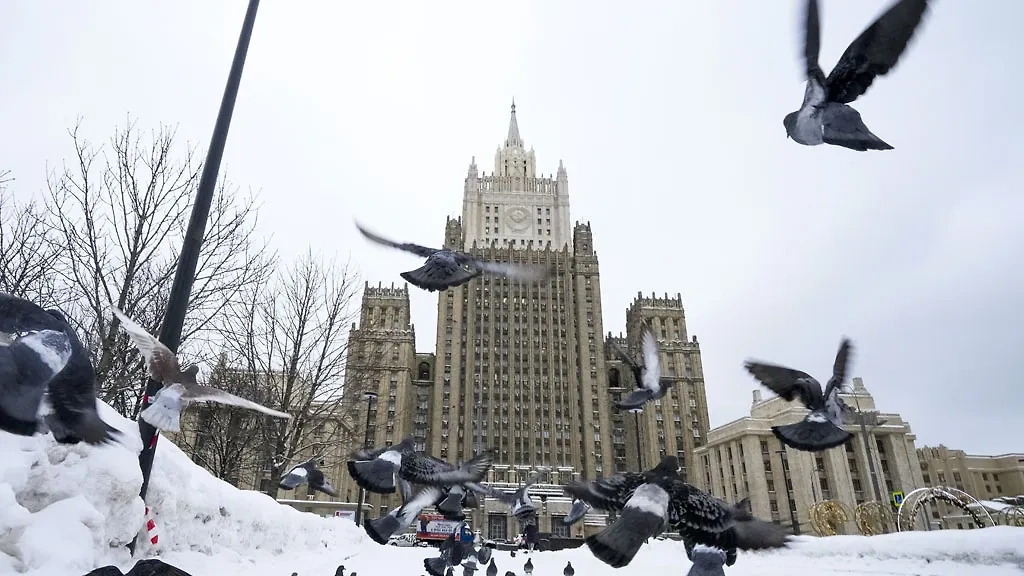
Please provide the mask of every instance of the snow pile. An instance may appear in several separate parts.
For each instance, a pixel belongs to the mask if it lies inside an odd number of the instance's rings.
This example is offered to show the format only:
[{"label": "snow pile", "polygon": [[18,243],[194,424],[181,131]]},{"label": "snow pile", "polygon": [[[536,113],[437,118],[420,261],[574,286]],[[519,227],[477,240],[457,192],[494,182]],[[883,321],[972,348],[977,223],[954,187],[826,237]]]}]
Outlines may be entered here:
[{"label": "snow pile", "polygon": [[[119,444],[95,448],[84,444],[69,446],[57,444],[50,435],[22,437],[0,432],[0,574],[25,573],[35,576],[50,575],[75,576],[112,563],[126,571],[134,563],[125,547],[144,526],[145,506],[139,495],[142,481],[138,460],[141,444],[137,424],[118,415],[105,404],[99,403],[101,417],[122,432]],[[325,552],[341,558],[368,538],[349,521],[323,518],[279,504],[265,494],[238,490],[197,466],[169,440],[161,437],[147,498],[161,540],[155,550],[142,538],[138,557],[158,555],[172,557],[179,554],[226,555],[240,562],[267,554]]]}]

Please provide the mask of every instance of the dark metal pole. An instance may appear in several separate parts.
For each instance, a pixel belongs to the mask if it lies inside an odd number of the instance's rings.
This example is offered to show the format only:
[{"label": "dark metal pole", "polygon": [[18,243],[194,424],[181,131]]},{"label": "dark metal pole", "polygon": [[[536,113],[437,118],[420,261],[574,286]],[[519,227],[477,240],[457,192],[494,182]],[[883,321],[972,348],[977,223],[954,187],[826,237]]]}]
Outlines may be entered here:
[{"label": "dark metal pole", "polygon": [[792,499],[792,492],[790,488],[790,483],[791,473],[788,462],[788,456],[785,450],[780,450],[776,452],[779,453],[782,461],[784,477],[783,479],[786,490],[787,498],[787,507],[788,505],[791,521],[791,525],[794,535],[800,535],[800,529],[796,514],[796,508],[795,503]]},{"label": "dark metal pole", "polygon": [[[201,175],[188,226],[182,245],[159,337],[160,341],[173,351],[177,350],[198,262],[199,255],[213,197],[216,182],[255,20],[259,0],[250,0],[248,6],[225,88],[207,155]],[[143,446],[139,459],[143,480],[140,495],[145,501],[158,438],[157,429],[139,418],[139,425]],[[156,395],[162,387],[161,383],[149,379],[147,383],[142,405],[143,410],[148,407],[150,398]],[[129,544],[129,549],[134,553],[135,545],[135,541]]]},{"label": "dark metal pole", "polygon": [[641,409],[633,409],[632,411],[635,416],[636,440],[636,448],[637,456],[638,472],[643,472],[642,455],[641,448],[639,415],[644,411]]},{"label": "dark metal pole", "polygon": [[[370,436],[371,408],[373,400],[377,397],[377,394],[370,392],[365,392],[364,395],[367,400],[367,413],[364,431],[364,449],[369,449],[371,440]],[[355,518],[355,522],[357,526],[361,525],[365,495],[365,490],[360,486],[359,493],[359,501],[357,507]]]}]

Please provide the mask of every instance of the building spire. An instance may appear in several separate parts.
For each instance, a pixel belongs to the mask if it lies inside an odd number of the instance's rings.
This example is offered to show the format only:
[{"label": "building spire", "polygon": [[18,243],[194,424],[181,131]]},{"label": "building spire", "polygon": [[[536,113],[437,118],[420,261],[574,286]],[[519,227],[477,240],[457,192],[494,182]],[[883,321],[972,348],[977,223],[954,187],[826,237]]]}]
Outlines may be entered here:
[{"label": "building spire", "polygon": [[516,115],[516,107],[513,97],[511,108],[511,114],[508,135],[505,142],[505,147],[514,147],[523,148],[523,142],[520,135]]}]

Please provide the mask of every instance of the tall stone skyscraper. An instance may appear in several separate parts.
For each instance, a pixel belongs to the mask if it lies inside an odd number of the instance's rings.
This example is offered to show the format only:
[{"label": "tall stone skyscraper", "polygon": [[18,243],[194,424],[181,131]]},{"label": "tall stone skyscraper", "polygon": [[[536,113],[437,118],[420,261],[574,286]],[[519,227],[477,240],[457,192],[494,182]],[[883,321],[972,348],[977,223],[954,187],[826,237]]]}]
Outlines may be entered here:
[{"label": "tall stone skyscraper", "polygon": [[574,477],[593,478],[611,471],[610,400],[605,369],[599,266],[589,223],[575,223],[570,234],[567,172],[561,163],[554,177],[537,176],[534,151],[525,149],[513,106],[507,138],[495,155],[494,172],[488,175],[471,162],[465,182],[462,218],[447,221],[444,244],[492,261],[541,264],[555,271],[551,279],[537,283],[485,276],[439,294],[430,451],[441,458],[465,460],[486,447],[497,452],[492,481],[515,482],[514,467],[549,467],[551,482],[566,482]]}]

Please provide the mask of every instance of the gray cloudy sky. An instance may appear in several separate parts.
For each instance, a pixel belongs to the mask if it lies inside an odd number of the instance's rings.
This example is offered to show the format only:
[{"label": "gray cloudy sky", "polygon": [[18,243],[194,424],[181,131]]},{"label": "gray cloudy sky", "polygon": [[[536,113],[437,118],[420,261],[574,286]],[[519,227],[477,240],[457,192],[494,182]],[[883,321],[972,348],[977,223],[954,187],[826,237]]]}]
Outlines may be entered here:
[{"label": "gray cloudy sky", "polygon": [[[605,330],[623,331],[625,309],[637,292],[682,293],[690,330],[702,344],[710,418],[715,426],[747,414],[754,382],[741,367],[748,355],[827,375],[841,334],[858,344],[854,367],[884,410],[904,414],[924,445],[943,443],[979,454],[1024,451],[1024,386],[1018,366],[1024,344],[1024,151],[1018,67],[1024,50],[1024,3],[1019,0],[941,0],[892,76],[880,78],[856,105],[872,130],[896,149],[876,154],[800,146],[786,139],[781,118],[799,105],[803,94],[797,25],[803,2],[650,0],[629,5],[614,1],[408,2],[301,2],[265,1],[260,8],[223,167],[234,183],[260,192],[263,229],[286,257],[312,248],[353,258],[371,283],[399,281],[398,273],[419,265],[414,257],[370,247],[350,224],[355,216],[382,233],[425,244],[441,244],[445,217],[461,213],[462,184],[471,155],[487,171],[507,129],[509,102],[515,97],[523,137],[537,152],[539,170],[549,173],[564,159],[569,175],[573,218],[592,222],[601,263]],[[207,146],[245,7],[244,0],[170,2],[7,0],[0,7],[0,168],[13,169],[18,196],[40,192],[47,168],[71,153],[66,130],[81,114],[86,136],[103,141],[131,112],[142,128],[177,124],[180,138]],[[829,69],[850,41],[888,4],[888,0],[822,0],[822,65]],[[434,350],[436,296],[414,291],[412,302],[419,350]]]}]

